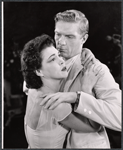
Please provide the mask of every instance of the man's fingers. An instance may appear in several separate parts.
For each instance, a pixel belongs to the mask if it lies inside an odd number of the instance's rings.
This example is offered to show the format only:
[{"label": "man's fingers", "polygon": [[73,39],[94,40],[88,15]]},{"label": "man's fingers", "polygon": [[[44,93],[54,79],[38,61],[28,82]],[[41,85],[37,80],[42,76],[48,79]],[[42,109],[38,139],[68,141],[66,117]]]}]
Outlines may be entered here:
[{"label": "man's fingers", "polygon": [[53,103],[49,108],[50,109],[55,109],[61,102],[59,98],[58,100]]},{"label": "man's fingers", "polygon": [[43,94],[39,96],[43,98],[45,97],[49,94]]},{"label": "man's fingers", "polygon": [[50,94],[48,95],[44,95],[45,98],[41,101],[40,105],[44,105],[49,99],[53,97],[54,94]]},{"label": "man's fingers", "polygon": [[40,105],[44,105],[50,98],[51,97],[47,96],[41,101]]},{"label": "man's fingers", "polygon": [[45,105],[44,108],[48,109],[49,107],[53,105],[56,100],[57,102],[58,96],[53,96],[55,97],[50,98]]}]

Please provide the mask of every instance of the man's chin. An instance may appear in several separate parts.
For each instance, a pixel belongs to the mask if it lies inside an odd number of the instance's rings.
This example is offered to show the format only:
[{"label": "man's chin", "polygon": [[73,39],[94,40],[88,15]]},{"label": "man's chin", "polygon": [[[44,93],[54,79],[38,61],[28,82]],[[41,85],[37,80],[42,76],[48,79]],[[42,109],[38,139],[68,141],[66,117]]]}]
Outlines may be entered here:
[{"label": "man's chin", "polygon": [[66,53],[63,51],[59,51],[61,56],[64,57]]}]

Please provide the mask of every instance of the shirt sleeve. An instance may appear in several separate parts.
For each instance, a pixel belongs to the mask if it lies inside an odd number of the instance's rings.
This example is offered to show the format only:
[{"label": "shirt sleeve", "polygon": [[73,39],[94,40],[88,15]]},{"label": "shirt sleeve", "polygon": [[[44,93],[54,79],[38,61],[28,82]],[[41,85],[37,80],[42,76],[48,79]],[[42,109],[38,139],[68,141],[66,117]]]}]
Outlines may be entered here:
[{"label": "shirt sleeve", "polygon": [[77,107],[74,111],[86,117],[107,127],[108,128],[118,131],[121,131],[121,90],[119,89],[119,85],[116,83],[107,66],[102,64],[103,69],[104,71],[104,75],[101,77],[100,78],[94,88],[96,96],[96,98],[93,96],[83,92],[81,92],[81,94],[78,106]]},{"label": "shirt sleeve", "polygon": [[65,119],[72,111],[71,105],[67,103],[63,103],[59,104],[53,111],[53,115],[54,117],[57,121],[61,121]]}]

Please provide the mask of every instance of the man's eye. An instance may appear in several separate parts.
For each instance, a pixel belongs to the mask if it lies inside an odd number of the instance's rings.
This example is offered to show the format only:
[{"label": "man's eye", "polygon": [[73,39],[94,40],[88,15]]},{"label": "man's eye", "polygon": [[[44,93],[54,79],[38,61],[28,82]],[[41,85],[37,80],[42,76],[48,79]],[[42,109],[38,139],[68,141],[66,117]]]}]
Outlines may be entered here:
[{"label": "man's eye", "polygon": [[68,38],[72,39],[74,37],[70,35],[67,35],[67,39]]},{"label": "man's eye", "polygon": [[60,36],[60,34],[59,33],[55,33],[56,36]]}]

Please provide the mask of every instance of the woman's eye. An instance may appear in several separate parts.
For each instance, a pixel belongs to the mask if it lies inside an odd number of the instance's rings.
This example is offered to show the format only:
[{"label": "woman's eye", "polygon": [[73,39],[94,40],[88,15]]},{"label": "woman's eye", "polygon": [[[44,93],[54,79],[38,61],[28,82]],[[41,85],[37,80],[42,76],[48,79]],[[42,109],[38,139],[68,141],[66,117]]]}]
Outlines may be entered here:
[{"label": "woman's eye", "polygon": [[51,61],[54,61],[55,59],[56,58],[52,58]]}]

